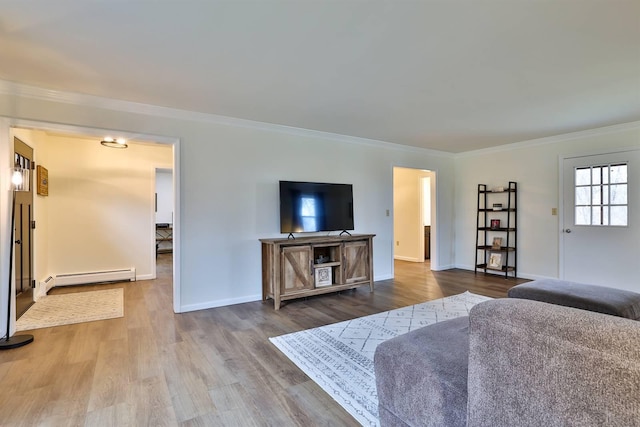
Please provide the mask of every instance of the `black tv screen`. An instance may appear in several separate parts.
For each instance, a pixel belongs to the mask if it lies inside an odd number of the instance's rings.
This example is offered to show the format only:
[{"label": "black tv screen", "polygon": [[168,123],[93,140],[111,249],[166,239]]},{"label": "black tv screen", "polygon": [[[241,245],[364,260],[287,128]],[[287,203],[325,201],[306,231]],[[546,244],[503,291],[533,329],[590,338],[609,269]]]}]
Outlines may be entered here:
[{"label": "black tv screen", "polygon": [[307,182],[280,181],[280,211],[281,233],[315,232],[322,231],[345,231],[354,229],[352,184],[319,183]]}]

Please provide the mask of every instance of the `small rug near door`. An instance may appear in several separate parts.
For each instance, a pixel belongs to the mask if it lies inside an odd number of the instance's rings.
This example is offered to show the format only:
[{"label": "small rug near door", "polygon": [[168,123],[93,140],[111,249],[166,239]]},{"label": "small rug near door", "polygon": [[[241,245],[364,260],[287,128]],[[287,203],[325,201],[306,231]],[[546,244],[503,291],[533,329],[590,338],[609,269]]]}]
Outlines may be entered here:
[{"label": "small rug near door", "polygon": [[271,338],[270,341],[279,349],[360,423],[366,426],[379,426],[377,395],[373,365],[373,356],[376,346],[386,340],[418,328],[444,320],[466,315],[475,304],[492,299],[487,297],[466,292],[461,294],[334,324]]},{"label": "small rug near door", "polygon": [[78,323],[122,317],[124,316],[123,296],[123,288],[111,289],[46,296],[35,303],[17,320],[16,331],[22,331]]}]

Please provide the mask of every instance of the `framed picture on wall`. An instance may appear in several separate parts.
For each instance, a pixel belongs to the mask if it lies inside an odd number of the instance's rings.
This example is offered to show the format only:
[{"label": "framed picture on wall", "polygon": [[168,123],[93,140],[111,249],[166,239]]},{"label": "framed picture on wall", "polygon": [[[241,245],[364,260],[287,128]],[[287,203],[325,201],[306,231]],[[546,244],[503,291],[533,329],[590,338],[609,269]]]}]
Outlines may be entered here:
[{"label": "framed picture on wall", "polygon": [[43,196],[48,196],[48,170],[41,165],[37,165],[37,194]]}]

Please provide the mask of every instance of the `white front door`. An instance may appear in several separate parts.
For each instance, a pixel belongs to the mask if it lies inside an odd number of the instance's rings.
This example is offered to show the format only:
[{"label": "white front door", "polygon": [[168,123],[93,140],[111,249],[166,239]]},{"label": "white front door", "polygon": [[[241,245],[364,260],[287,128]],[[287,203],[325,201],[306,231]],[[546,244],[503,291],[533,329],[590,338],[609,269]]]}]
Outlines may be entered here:
[{"label": "white front door", "polygon": [[630,290],[640,292],[640,148],[613,153],[567,158],[563,159],[563,216],[562,221],[560,277],[567,280]]}]

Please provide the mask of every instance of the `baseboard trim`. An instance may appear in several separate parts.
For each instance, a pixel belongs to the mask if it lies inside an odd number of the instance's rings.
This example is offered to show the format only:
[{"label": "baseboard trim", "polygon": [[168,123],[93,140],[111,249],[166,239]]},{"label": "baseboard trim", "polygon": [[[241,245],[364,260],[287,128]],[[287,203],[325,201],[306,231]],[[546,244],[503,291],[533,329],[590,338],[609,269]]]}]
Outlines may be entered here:
[{"label": "baseboard trim", "polygon": [[412,262],[424,262],[424,260],[415,258],[413,257],[395,256],[394,257],[395,261],[396,260]]},{"label": "baseboard trim", "polygon": [[211,301],[195,304],[181,305],[180,313],[202,310],[221,307],[250,302],[261,301],[262,297],[261,295],[252,295],[243,297]]},{"label": "baseboard trim", "polygon": [[[558,277],[540,275],[536,274],[528,273],[525,272],[523,273],[519,271],[517,277],[521,279],[537,280],[548,279],[558,279]],[[467,265],[457,265],[450,268],[454,268],[466,270],[473,272],[475,269],[475,267]],[[500,275],[499,273],[496,275]],[[491,273],[494,274],[496,273]]]},{"label": "baseboard trim", "polygon": [[454,265],[443,265],[443,266],[431,264],[431,270],[434,271],[442,271],[451,269],[456,268]]}]

